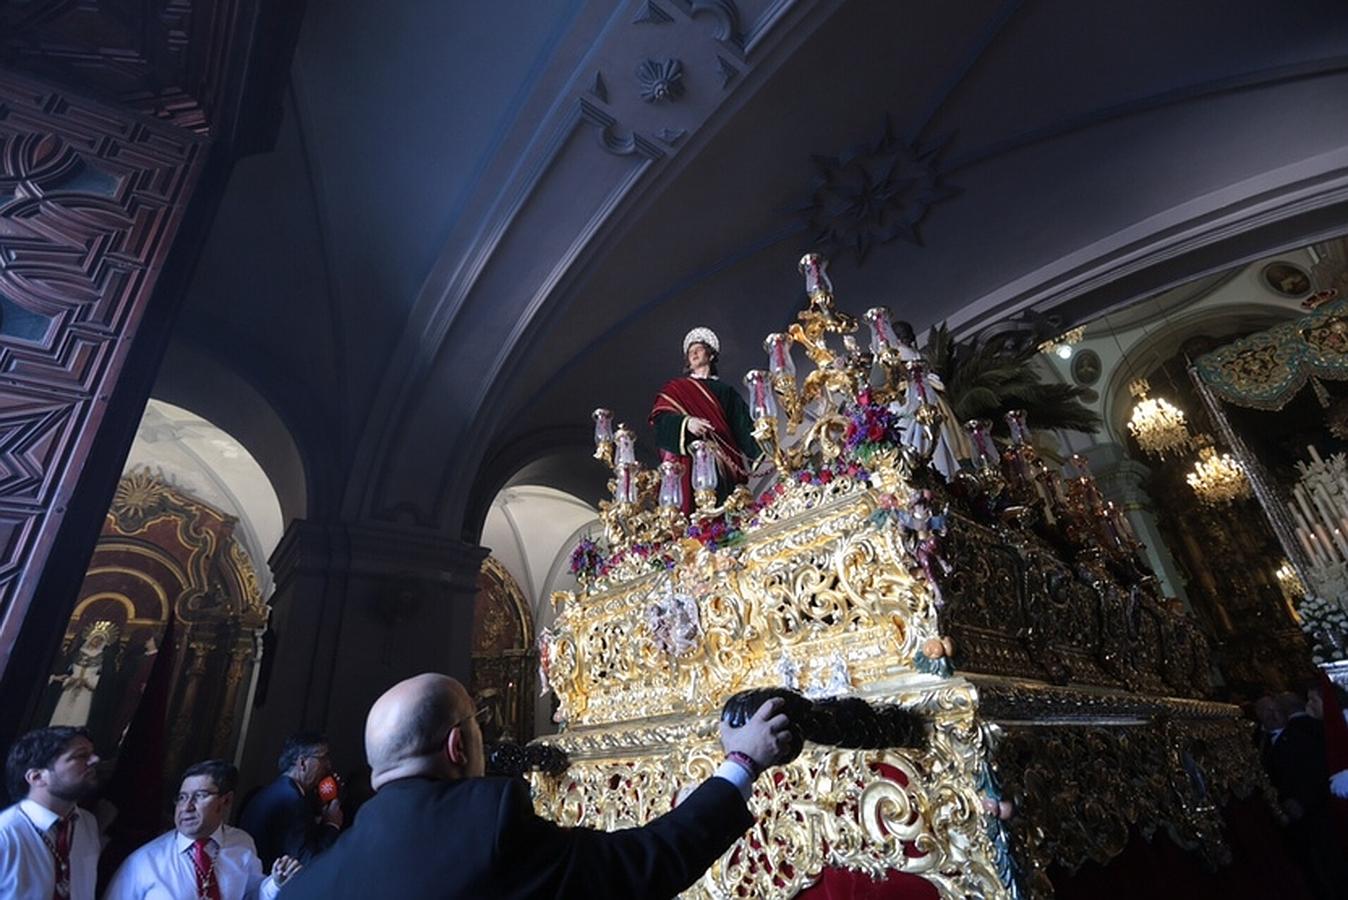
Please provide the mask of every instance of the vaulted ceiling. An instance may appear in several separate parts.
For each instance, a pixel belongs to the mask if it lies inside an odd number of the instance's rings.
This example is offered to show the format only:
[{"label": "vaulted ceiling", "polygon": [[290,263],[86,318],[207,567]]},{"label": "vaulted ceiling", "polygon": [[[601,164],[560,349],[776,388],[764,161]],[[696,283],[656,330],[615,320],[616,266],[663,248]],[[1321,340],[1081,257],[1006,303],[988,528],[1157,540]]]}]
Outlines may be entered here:
[{"label": "vaulted ceiling", "polygon": [[[601,474],[584,453],[590,408],[607,404],[629,422],[643,421],[652,390],[678,366],[678,341],[692,324],[721,332],[725,378],[760,364],[762,334],[785,326],[802,299],[794,261],[811,245],[828,244],[841,303],[857,311],[883,302],[921,328],[946,318],[965,330],[1026,309],[1056,309],[1068,320],[1276,249],[1348,229],[1348,19],[1337,0],[1255,5],[1151,0],[1108,7],[1081,3],[733,0],[459,4],[414,0],[391,4],[311,1],[300,35],[278,149],[239,164],[197,272],[177,341],[236,369],[284,419],[305,462],[309,517],[343,517],[475,533],[496,490],[513,476],[585,493]],[[267,467],[269,439],[234,432]],[[210,419],[209,395],[188,405]]]}]

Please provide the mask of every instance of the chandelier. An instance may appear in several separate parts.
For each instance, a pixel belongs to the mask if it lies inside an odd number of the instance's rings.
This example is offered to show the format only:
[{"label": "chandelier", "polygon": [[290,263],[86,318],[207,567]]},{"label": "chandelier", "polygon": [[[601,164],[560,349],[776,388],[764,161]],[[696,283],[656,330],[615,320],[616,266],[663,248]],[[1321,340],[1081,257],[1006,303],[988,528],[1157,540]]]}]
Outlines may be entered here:
[{"label": "chandelier", "polygon": [[1186,475],[1186,480],[1202,502],[1212,506],[1219,506],[1248,498],[1251,494],[1251,486],[1242,467],[1227,453],[1218,453],[1207,435],[1199,435],[1195,441],[1199,446],[1199,454],[1192,471]]},{"label": "chandelier", "polygon": [[1299,576],[1288,561],[1284,560],[1276,571],[1275,575],[1279,585],[1285,595],[1291,598],[1300,598],[1306,596],[1306,590]]},{"label": "chandelier", "polygon": [[1128,429],[1143,451],[1164,459],[1166,453],[1184,450],[1191,444],[1191,437],[1188,431],[1184,413],[1164,398],[1152,398],[1147,395],[1150,387],[1146,379],[1139,379],[1130,385],[1130,390],[1137,401],[1128,424]]}]

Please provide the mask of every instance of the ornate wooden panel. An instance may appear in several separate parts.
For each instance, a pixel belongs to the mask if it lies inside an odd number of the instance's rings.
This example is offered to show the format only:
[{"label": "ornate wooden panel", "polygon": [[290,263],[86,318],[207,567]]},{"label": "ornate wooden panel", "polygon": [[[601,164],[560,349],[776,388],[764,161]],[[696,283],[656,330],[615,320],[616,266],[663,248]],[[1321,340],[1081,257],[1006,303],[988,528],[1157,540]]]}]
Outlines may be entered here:
[{"label": "ornate wooden panel", "polygon": [[[33,591],[117,379],[133,347],[133,339],[202,164],[206,145],[197,137],[172,126],[138,118],[0,70],[0,667],[2,671],[34,596]],[[5,26],[14,17],[78,5],[42,3],[0,7],[0,34],[13,38]]]},{"label": "ornate wooden panel", "polygon": [[78,86],[179,126],[204,132],[209,126],[229,76],[230,57],[221,47],[237,24],[241,9],[254,5],[240,0],[148,0],[132,3],[91,3],[74,0],[33,0],[0,4],[0,62]]}]

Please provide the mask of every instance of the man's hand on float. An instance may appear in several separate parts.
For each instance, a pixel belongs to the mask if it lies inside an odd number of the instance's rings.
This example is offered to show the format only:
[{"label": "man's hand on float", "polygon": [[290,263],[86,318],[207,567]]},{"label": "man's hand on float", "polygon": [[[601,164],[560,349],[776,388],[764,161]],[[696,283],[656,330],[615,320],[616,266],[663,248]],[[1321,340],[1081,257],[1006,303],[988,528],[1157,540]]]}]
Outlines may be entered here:
[{"label": "man's hand on float", "polygon": [[788,717],[780,711],[784,704],[780,698],[772,698],[763,703],[749,720],[739,727],[731,727],[723,719],[720,723],[720,732],[722,745],[728,756],[738,753],[749,757],[761,770],[775,764],[791,746],[793,738],[789,729],[790,723]]},{"label": "man's hand on float", "polygon": [[687,428],[693,435],[701,437],[711,431],[711,425],[709,421],[700,417],[690,416],[687,420]]}]

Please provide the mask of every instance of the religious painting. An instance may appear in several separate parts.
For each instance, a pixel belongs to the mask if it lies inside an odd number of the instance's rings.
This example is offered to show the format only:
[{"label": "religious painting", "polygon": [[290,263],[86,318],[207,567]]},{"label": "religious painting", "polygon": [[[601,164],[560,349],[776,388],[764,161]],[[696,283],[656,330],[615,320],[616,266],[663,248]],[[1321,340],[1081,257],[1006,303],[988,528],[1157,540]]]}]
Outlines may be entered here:
[{"label": "religious painting", "polygon": [[1296,265],[1280,261],[1271,263],[1263,268],[1262,275],[1264,282],[1271,290],[1280,295],[1293,298],[1299,298],[1310,292],[1311,286],[1309,275]]}]

